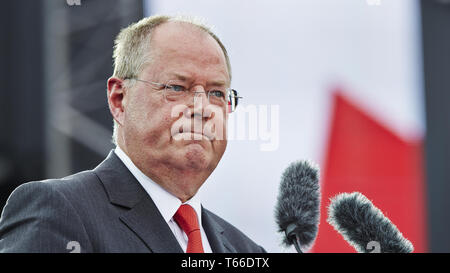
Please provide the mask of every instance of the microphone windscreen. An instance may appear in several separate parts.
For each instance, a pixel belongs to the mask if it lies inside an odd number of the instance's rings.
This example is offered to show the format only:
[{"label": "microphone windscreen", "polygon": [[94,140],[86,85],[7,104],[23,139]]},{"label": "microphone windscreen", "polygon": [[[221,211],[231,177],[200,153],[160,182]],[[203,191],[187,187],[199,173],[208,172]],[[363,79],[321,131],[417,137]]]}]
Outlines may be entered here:
[{"label": "microphone windscreen", "polygon": [[[289,225],[296,224],[296,231],[302,248],[307,248],[312,244],[317,235],[319,222],[320,206],[319,167],[310,161],[298,161],[293,163],[284,171],[279,188],[279,193],[275,210],[275,216],[280,232],[284,232]],[[291,239],[284,236],[283,243],[287,246],[294,244]]]},{"label": "microphone windscreen", "polygon": [[345,193],[339,194],[332,198],[328,210],[328,221],[335,229],[339,233],[360,253],[371,252],[368,246],[369,242],[374,241],[378,243],[381,248],[379,252],[386,253],[408,253],[412,252],[414,248],[410,241],[406,239],[392,222],[388,218],[384,216],[382,212],[372,204],[373,203],[358,191],[353,193]]}]

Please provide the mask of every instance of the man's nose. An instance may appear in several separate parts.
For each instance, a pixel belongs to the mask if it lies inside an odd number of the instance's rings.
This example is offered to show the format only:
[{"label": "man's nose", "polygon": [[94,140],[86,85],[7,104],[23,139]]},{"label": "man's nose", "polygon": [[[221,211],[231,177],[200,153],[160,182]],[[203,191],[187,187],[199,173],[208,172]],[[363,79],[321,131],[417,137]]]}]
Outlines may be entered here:
[{"label": "man's nose", "polygon": [[206,118],[210,118],[211,114],[211,112],[208,106],[209,104],[208,96],[203,88],[198,88],[194,90],[193,91],[192,106],[193,112],[192,110],[191,118],[197,118],[201,119]]}]

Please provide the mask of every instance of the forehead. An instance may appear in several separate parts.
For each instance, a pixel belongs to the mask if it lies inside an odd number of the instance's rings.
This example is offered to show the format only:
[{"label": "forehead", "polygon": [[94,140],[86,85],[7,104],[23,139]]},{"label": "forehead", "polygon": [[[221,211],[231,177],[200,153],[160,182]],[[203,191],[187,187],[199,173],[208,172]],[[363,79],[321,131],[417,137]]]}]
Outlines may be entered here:
[{"label": "forehead", "polygon": [[181,73],[194,75],[198,74],[207,77],[220,77],[224,80],[229,80],[228,71],[224,54],[220,46],[214,38],[200,28],[189,23],[181,22],[169,22],[163,24],[155,29],[151,37],[151,50],[153,61],[153,65],[156,73],[173,72],[174,69]]}]

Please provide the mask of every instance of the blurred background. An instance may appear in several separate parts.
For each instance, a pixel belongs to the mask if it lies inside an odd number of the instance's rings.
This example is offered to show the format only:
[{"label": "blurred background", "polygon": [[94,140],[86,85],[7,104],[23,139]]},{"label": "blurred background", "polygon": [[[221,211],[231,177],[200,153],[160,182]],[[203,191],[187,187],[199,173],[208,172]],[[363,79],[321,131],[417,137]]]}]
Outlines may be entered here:
[{"label": "blurred background", "polygon": [[0,209],[4,205],[11,191],[20,184],[28,181],[59,177],[96,167],[114,147],[111,142],[112,122],[106,100],[106,81],[113,73],[112,52],[114,39],[120,29],[146,16],[157,14],[184,14],[204,17],[221,39],[229,52],[233,71],[232,86],[244,97],[243,102],[230,117],[228,148],[220,164],[200,191],[204,206],[231,222],[270,252],[293,252],[292,248],[284,248],[274,220],[274,210],[281,174],[292,161],[309,158],[321,166],[322,207],[319,233],[311,252],[355,252],[325,221],[329,198],[340,192],[362,191],[384,213],[415,246],[415,252],[450,252],[450,220],[447,213],[450,208],[450,141],[450,107],[450,0],[436,0],[264,0],[258,1],[218,0],[39,0],[11,0],[2,2],[0,30],[1,40],[0,157]]}]

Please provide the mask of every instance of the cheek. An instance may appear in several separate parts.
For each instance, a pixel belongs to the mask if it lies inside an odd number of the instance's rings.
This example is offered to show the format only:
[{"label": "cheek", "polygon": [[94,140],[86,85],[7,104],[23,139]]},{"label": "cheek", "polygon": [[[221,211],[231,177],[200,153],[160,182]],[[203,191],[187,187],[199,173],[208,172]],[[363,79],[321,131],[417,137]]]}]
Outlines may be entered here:
[{"label": "cheek", "polygon": [[228,117],[227,113],[221,112],[216,112],[214,118],[208,121],[205,127],[206,130],[210,130],[214,132],[215,138],[214,145],[214,149],[218,155],[222,156],[227,146],[227,135]]},{"label": "cheek", "polygon": [[214,146],[215,146],[215,150],[220,158],[223,155],[226,149],[227,144],[227,140],[220,140],[222,141],[217,141]]},{"label": "cheek", "polygon": [[170,136],[170,129],[172,121],[170,110],[166,105],[157,103],[159,102],[153,102],[144,98],[137,98],[132,104],[130,101],[129,109],[133,110],[128,111],[126,117],[128,125],[127,131],[131,134],[135,134],[140,140],[138,141],[154,145],[167,140]]},{"label": "cheek", "polygon": [[213,117],[213,118],[209,119],[205,124],[204,129],[204,131],[208,134],[214,135],[216,140],[219,141],[226,141],[227,137],[227,119],[228,117],[226,113],[220,109],[215,109],[217,110],[212,113]]},{"label": "cheek", "polygon": [[155,111],[149,111],[144,120],[142,120],[142,124],[144,128],[146,140],[152,144],[156,144],[161,143],[159,144],[167,143],[170,139],[170,132],[173,121],[170,115],[170,112],[165,111],[162,109],[158,109]]}]

